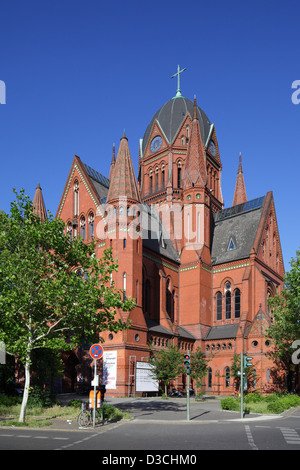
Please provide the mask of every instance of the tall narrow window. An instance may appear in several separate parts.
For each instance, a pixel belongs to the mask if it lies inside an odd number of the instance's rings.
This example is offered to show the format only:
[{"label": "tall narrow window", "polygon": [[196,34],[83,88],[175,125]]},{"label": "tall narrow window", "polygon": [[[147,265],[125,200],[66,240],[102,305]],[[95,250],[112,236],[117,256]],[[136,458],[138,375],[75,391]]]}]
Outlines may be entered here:
[{"label": "tall narrow window", "polygon": [[225,372],[225,388],[228,388],[230,385],[230,368],[228,367],[226,367]]},{"label": "tall narrow window", "polygon": [[226,319],[230,319],[231,317],[231,292],[229,291],[227,291],[225,297]]},{"label": "tall narrow window", "polygon": [[153,179],[152,174],[151,172],[149,180],[150,186],[149,191],[151,195],[153,191]]},{"label": "tall narrow window", "polygon": [[135,298],[137,304],[138,302],[138,286],[139,288],[138,280],[136,280],[136,287],[135,285],[136,289],[136,300]]},{"label": "tall narrow window", "polygon": [[80,220],[80,236],[81,236],[84,241],[85,239],[85,233],[86,229],[85,218],[83,215]]},{"label": "tall narrow window", "polygon": [[74,216],[78,216],[79,214],[79,185],[78,181],[75,181],[74,186]]},{"label": "tall narrow window", "polygon": [[222,320],[222,296],[221,292],[218,292],[216,296],[217,306],[217,320]]},{"label": "tall narrow window", "polygon": [[234,296],[235,307],[235,318],[240,318],[240,305],[241,297],[240,290],[236,288]]},{"label": "tall narrow window", "polygon": [[200,212],[198,212],[197,215],[197,243],[200,243]]},{"label": "tall narrow window", "polygon": [[156,169],[155,176],[155,190],[157,193],[158,189],[158,175],[159,177],[158,173],[158,169]]},{"label": "tall narrow window", "polygon": [[177,187],[180,188],[181,188],[181,165],[179,162],[178,166],[177,179]]},{"label": "tall narrow window", "polygon": [[71,222],[69,222],[67,226],[67,233],[72,240],[73,232],[73,228]]},{"label": "tall narrow window", "polygon": [[166,187],[165,186],[165,170],[163,166],[162,168],[161,174],[162,176],[162,188]]},{"label": "tall narrow window", "polygon": [[125,301],[126,297],[126,274],[124,271],[123,276],[123,301]]},{"label": "tall narrow window", "polygon": [[208,388],[212,388],[212,370],[209,366],[208,371]]},{"label": "tall narrow window", "polygon": [[95,237],[94,236],[94,214],[91,212],[88,217],[89,231],[89,238]]}]

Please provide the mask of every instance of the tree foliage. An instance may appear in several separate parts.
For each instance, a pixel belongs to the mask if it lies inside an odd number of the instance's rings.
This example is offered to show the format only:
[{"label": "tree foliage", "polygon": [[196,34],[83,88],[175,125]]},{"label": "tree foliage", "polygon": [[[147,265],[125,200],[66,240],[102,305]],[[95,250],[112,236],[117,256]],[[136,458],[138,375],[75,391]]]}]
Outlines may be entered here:
[{"label": "tree foliage", "polygon": [[[110,283],[111,273],[118,269],[110,250],[105,251],[101,260],[95,257],[95,242],[86,245],[80,237],[71,238],[65,234],[65,223],[50,215],[43,223],[34,212],[32,202],[22,189],[12,204],[10,214],[0,212],[0,340],[4,341],[7,353],[17,356],[19,361],[25,365],[25,397],[28,393],[30,377],[29,370],[33,350],[44,348],[56,350],[70,350],[80,343],[82,339],[101,341],[101,332],[105,330],[116,331],[129,327],[126,323],[115,319],[116,310],[130,311],[134,306],[134,302],[129,299],[122,300],[122,295]],[[20,420],[24,421],[24,411]]]},{"label": "tree foliage", "polygon": [[284,287],[281,293],[268,300],[268,304],[273,316],[273,322],[267,331],[267,335],[272,341],[275,347],[275,354],[282,364],[288,367],[294,352],[293,342],[300,340],[300,251],[296,251],[296,257],[291,259],[291,267],[290,271],[286,273]]},{"label": "tree foliage", "polygon": [[178,349],[175,345],[170,344],[167,348],[159,350],[152,349],[152,353],[149,361],[153,367],[152,374],[158,381],[162,382],[165,388],[165,393],[167,396],[167,388],[170,382],[176,379],[179,375],[183,373],[183,355]]}]

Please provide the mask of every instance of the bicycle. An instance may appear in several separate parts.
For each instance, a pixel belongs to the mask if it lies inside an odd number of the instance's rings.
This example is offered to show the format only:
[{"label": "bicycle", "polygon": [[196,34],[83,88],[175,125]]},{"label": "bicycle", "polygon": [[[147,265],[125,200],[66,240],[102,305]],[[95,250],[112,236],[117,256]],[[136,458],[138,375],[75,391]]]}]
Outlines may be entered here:
[{"label": "bicycle", "polygon": [[[79,427],[83,427],[85,428],[89,426],[93,423],[93,417],[94,417],[93,413],[94,409],[92,408],[88,408],[88,404],[83,402],[81,411],[77,419],[77,420]],[[103,424],[102,413],[102,406],[101,404],[101,408],[96,408],[95,417],[95,424]]]}]

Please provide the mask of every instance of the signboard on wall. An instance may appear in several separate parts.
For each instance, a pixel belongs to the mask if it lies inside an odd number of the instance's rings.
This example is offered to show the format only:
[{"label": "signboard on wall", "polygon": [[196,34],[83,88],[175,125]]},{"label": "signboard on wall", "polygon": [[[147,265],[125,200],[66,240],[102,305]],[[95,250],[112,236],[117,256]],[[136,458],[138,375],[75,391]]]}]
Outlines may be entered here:
[{"label": "signboard on wall", "polygon": [[138,362],[140,361],[136,362],[136,391],[139,392],[157,392],[159,389],[159,385],[158,380],[156,380],[153,376],[150,369],[154,369],[152,365],[146,362]]},{"label": "signboard on wall", "polygon": [[106,386],[106,390],[112,389],[116,389],[117,377],[117,352],[116,350],[114,351],[104,351],[103,354],[103,379],[102,384]]}]

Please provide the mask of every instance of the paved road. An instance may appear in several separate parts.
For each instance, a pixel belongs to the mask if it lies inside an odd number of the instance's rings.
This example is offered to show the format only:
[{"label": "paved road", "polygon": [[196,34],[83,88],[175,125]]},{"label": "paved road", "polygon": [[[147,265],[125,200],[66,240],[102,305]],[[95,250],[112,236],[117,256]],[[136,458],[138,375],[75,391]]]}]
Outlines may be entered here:
[{"label": "paved road", "polygon": [[[75,422],[70,424],[65,420],[57,420],[50,428],[34,429],[0,427],[0,450],[28,449],[41,450],[98,450],[102,452],[97,455],[103,464],[109,463],[108,459],[125,457],[135,459],[127,462],[116,461],[111,463],[125,463],[132,468],[145,463],[151,465],[160,463],[152,459],[166,458],[164,464],[170,464],[169,460],[171,454],[178,459],[196,459],[200,463],[200,450],[300,450],[300,408],[291,411],[283,416],[272,417],[249,416],[241,421],[238,413],[222,412],[217,401],[200,403],[192,401],[190,410],[191,420],[186,420],[186,410],[184,400],[122,399],[106,399],[120,408],[129,410],[134,418],[129,421],[122,421],[103,425],[94,429],[80,430]],[[191,460],[180,463],[195,464]]]}]

